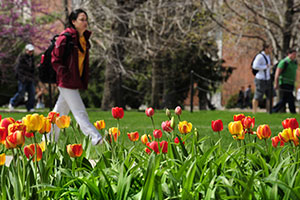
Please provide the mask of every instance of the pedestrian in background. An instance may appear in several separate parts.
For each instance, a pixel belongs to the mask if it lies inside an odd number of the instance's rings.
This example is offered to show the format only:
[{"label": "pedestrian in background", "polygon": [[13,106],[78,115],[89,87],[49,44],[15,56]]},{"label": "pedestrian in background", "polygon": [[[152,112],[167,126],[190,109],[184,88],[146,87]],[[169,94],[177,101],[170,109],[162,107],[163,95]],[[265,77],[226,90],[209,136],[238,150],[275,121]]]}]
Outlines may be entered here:
[{"label": "pedestrian in background", "polygon": [[[252,102],[253,112],[254,113],[258,112],[257,111],[258,105],[260,100],[263,100],[265,94],[267,98],[270,94],[270,84],[271,86],[270,72],[271,64],[270,55],[272,51],[272,46],[268,44],[263,44],[263,49],[259,54],[258,53],[254,59],[252,68],[259,71],[256,73],[254,81],[255,85],[255,92],[254,97]],[[267,105],[266,107],[268,108],[269,101],[267,99]]]},{"label": "pedestrian in background", "polygon": [[296,50],[292,49],[288,51],[288,56],[280,61],[276,70],[275,77],[275,81],[274,85],[275,89],[278,89],[282,91],[282,96],[278,103],[273,108],[272,112],[277,112],[288,103],[290,112],[292,113],[296,113],[295,104],[295,99],[293,94],[296,77],[297,67],[298,67],[296,59]]},{"label": "pedestrian in background", "polygon": [[16,106],[24,99],[25,93],[26,91],[28,94],[28,99],[26,104],[26,108],[28,112],[33,112],[34,110],[35,98],[35,72],[34,55],[33,57],[34,50],[34,46],[31,44],[27,44],[25,47],[25,53],[20,55],[20,56],[17,61],[17,63],[15,69],[16,75],[18,82],[18,90],[16,94],[10,99],[8,107],[10,111],[14,110],[15,106]]}]

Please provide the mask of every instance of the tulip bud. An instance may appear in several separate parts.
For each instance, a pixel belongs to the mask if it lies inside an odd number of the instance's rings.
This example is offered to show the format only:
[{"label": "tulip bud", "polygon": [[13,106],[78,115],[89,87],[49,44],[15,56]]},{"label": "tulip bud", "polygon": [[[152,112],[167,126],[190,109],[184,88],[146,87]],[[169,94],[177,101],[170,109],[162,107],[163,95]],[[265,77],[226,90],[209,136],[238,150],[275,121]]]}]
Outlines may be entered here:
[{"label": "tulip bud", "polygon": [[173,130],[175,127],[175,119],[173,115],[170,121],[170,125]]},{"label": "tulip bud", "polygon": [[167,107],[166,112],[166,116],[169,118],[171,118],[171,113],[169,109]]},{"label": "tulip bud", "polygon": [[154,114],[154,109],[150,107],[145,110],[145,114],[149,117],[152,117]]},{"label": "tulip bud", "polygon": [[177,115],[181,115],[182,111],[181,107],[179,106],[178,105],[175,109],[175,114]]}]

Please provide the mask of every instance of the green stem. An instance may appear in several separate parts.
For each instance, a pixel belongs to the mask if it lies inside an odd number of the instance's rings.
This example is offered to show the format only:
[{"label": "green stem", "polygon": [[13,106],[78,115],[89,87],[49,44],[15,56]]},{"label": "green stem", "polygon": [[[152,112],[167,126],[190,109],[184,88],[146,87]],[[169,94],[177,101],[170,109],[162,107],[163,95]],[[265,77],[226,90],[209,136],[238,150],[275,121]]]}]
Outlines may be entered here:
[{"label": "green stem", "polygon": [[268,153],[268,146],[267,141],[268,140],[264,139],[265,141],[266,149],[266,153]]},{"label": "green stem", "polygon": [[153,130],[155,130],[155,127],[153,117],[151,115],[152,127],[153,125]]}]

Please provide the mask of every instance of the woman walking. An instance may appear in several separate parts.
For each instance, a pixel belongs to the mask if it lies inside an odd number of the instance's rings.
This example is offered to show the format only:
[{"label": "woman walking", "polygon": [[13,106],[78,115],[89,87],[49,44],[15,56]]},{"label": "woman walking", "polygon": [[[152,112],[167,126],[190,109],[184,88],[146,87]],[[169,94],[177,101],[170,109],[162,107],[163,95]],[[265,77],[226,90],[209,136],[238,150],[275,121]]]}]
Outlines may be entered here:
[{"label": "woman walking", "polygon": [[[79,92],[79,89],[87,89],[89,69],[89,53],[90,45],[89,40],[91,32],[87,30],[88,24],[88,15],[83,9],[75,9],[69,16],[69,27],[64,30],[56,40],[55,47],[52,52],[52,65],[56,72],[57,76],[57,84],[59,92],[59,96],[53,111],[61,114],[59,115],[68,115],[70,111],[72,112],[83,133],[91,139],[93,146],[102,142],[102,137],[97,130],[89,120],[86,109]],[[55,141],[58,140],[59,127],[55,126]],[[70,40],[67,38],[66,33],[70,34]],[[64,56],[67,51],[69,52],[66,58]]]}]

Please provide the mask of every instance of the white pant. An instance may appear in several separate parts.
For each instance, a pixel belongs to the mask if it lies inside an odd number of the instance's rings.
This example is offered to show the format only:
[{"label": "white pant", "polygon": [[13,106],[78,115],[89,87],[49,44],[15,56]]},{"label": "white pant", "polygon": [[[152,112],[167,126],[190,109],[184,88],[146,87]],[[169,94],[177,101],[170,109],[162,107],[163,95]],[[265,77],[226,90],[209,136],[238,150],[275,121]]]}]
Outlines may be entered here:
[{"label": "white pant", "polygon": [[[87,112],[84,104],[79,93],[78,89],[70,89],[59,87],[58,88],[60,92],[60,93],[57,101],[53,111],[57,112],[61,115],[60,116],[64,115],[68,115],[70,111],[72,112],[83,133],[87,136],[89,136],[91,140],[93,145],[97,144],[102,137],[98,131],[94,126],[89,120]],[[60,129],[55,125],[54,124],[55,136],[55,141],[57,141],[59,137],[59,131]],[[47,135],[48,139],[52,137],[53,131],[51,131],[51,133]]]}]

